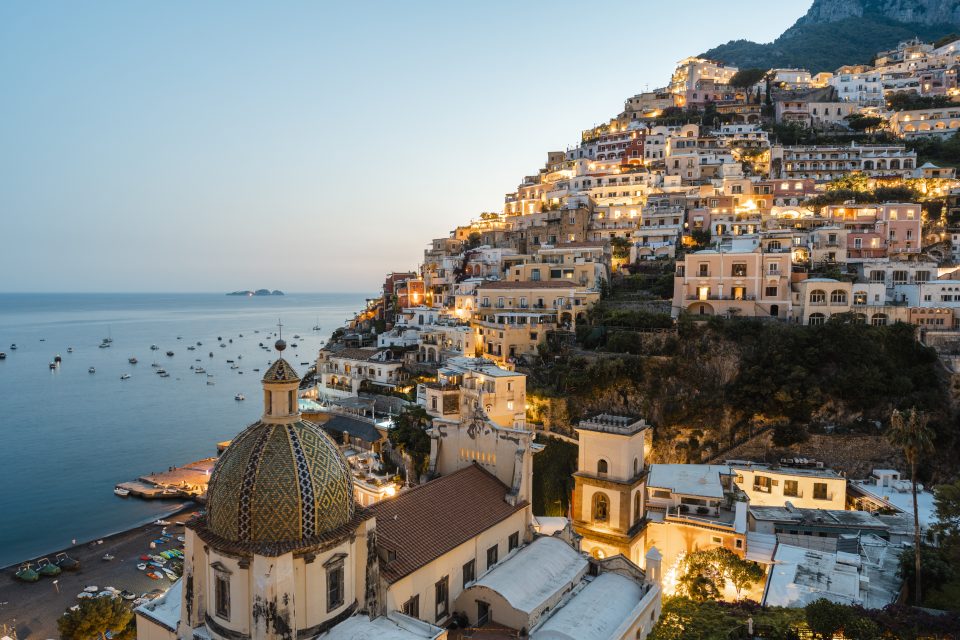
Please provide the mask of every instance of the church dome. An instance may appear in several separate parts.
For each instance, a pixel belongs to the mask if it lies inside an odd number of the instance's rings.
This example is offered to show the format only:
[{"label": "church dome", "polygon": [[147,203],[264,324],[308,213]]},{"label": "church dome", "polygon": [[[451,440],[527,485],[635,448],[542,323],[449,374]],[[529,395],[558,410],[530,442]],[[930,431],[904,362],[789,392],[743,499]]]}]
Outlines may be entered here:
[{"label": "church dome", "polygon": [[331,438],[314,424],[301,420],[288,424],[272,424],[258,421],[241,433],[221,455],[213,470],[208,489],[207,513],[207,529],[225,540],[242,543],[305,543],[347,524],[354,516],[353,482],[349,465]]}]

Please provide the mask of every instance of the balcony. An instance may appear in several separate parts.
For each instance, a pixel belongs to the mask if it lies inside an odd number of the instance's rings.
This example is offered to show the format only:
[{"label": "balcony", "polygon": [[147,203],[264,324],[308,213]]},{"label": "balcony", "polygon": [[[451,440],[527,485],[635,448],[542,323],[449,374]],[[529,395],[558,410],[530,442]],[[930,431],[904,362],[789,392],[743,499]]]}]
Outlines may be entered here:
[{"label": "balcony", "polygon": [[716,295],[701,296],[696,294],[688,294],[685,299],[689,301],[694,301],[698,300],[707,301],[725,300],[730,301],[756,301],[756,295],[746,295],[737,297],[730,295],[724,295],[720,296]]}]

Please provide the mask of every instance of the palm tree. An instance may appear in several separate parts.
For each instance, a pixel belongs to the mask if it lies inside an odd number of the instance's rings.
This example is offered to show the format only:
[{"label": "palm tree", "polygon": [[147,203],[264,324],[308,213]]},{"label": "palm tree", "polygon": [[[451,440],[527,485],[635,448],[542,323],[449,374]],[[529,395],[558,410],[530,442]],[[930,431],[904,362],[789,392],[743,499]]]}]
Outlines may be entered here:
[{"label": "palm tree", "polygon": [[892,413],[888,437],[890,442],[901,449],[910,466],[911,476],[915,532],[914,536],[915,558],[915,605],[921,605],[921,534],[919,520],[917,492],[917,467],[920,460],[933,450],[934,433],[928,426],[929,416],[912,408],[904,414],[897,410]]}]

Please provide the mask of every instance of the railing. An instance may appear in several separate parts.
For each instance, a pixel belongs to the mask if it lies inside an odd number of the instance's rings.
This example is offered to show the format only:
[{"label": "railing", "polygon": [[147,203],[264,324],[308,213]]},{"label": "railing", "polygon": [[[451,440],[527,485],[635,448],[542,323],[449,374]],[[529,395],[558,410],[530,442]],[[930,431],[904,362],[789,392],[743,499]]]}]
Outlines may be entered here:
[{"label": "railing", "polygon": [[675,512],[668,508],[665,516],[667,520],[678,521],[699,526],[719,529],[731,532],[735,530],[734,524],[700,516],[696,516],[682,513],[678,506]]}]

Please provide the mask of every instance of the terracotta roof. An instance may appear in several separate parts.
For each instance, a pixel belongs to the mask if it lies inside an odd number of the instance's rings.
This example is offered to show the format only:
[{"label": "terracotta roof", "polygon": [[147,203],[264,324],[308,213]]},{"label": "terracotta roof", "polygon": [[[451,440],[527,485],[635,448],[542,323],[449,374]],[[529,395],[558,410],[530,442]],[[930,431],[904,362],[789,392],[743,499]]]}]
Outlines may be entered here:
[{"label": "terracotta roof", "polygon": [[570,283],[559,281],[489,281],[478,285],[477,289],[572,289],[576,289],[577,285]]},{"label": "terracotta roof", "polygon": [[396,558],[386,562],[382,554],[380,573],[390,584],[399,580],[507,518],[527,505],[523,500],[514,506],[505,501],[509,488],[489,472],[474,464],[451,474],[438,478],[369,508],[375,514],[378,545],[384,552],[395,552]]}]

